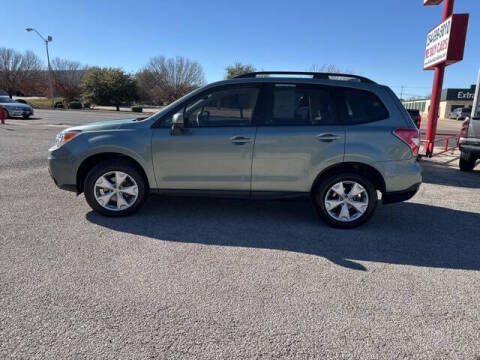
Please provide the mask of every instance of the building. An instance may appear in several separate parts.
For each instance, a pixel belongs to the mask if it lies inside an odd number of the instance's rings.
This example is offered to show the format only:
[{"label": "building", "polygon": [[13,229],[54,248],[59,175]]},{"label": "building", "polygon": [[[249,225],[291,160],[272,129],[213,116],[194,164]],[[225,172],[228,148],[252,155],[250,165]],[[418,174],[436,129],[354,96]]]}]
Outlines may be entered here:
[{"label": "building", "polygon": [[[439,118],[448,118],[451,112],[457,108],[472,108],[476,85],[471,85],[471,87],[466,89],[459,89],[451,88],[442,90],[439,112]],[[406,109],[414,109],[419,110],[422,116],[427,116],[430,106],[430,98],[422,98],[424,99],[406,100],[402,101],[402,102]]]}]

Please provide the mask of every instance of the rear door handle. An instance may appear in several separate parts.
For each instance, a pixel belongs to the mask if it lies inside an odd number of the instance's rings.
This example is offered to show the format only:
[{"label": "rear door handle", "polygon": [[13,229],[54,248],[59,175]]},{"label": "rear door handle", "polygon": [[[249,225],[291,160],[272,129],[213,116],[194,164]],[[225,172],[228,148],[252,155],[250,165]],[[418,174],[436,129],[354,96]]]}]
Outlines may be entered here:
[{"label": "rear door handle", "polygon": [[234,144],[239,145],[243,145],[251,142],[251,138],[249,138],[241,136],[235,136],[231,138],[230,137],[230,141]]},{"label": "rear door handle", "polygon": [[321,133],[323,134],[318,134],[316,137],[318,141],[327,142],[328,142],[340,139],[341,137],[337,135],[333,134],[325,133]]}]

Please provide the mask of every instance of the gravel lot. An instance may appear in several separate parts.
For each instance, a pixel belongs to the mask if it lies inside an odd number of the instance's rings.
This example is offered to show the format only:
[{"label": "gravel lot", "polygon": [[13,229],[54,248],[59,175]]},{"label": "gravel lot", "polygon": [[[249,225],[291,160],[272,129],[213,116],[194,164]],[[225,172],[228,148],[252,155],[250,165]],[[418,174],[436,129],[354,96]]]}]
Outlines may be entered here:
[{"label": "gravel lot", "polygon": [[132,117],[129,113],[38,110],[33,120],[9,120],[0,130],[0,358],[44,359],[83,358],[127,359],[166,358],[244,359],[249,358],[392,359],[480,359],[480,165],[472,174],[461,173],[456,167],[458,161],[451,157],[422,161],[425,182],[419,192],[410,202],[379,207],[373,219],[363,227],[349,231],[333,230],[318,221],[309,202],[304,200],[256,201],[151,197],[138,216],[119,219],[104,218],[93,213],[82,196],[58,190],[48,175],[46,157],[55,135],[62,127],[109,118]]}]

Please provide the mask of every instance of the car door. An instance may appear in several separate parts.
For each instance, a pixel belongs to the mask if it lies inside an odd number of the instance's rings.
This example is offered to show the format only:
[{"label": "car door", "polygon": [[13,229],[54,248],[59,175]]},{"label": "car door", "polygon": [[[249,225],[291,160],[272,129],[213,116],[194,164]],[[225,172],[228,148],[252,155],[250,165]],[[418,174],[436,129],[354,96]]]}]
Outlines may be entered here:
[{"label": "car door", "polygon": [[268,92],[268,104],[264,123],[258,126],[252,168],[252,195],[256,192],[309,192],[315,178],[321,171],[329,166],[343,161],[345,138],[345,128],[342,124],[337,109],[337,101],[334,89],[324,86],[309,84],[286,84],[278,83],[270,86]]},{"label": "car door", "polygon": [[183,104],[178,111],[182,112],[185,122],[183,131],[178,135],[171,135],[168,127],[170,119],[165,119],[165,127],[154,129],[152,136],[153,163],[158,188],[163,189],[223,191],[239,191],[249,196],[251,180],[251,165],[256,129],[253,123],[257,102],[261,89],[255,85],[230,85],[209,89]]}]

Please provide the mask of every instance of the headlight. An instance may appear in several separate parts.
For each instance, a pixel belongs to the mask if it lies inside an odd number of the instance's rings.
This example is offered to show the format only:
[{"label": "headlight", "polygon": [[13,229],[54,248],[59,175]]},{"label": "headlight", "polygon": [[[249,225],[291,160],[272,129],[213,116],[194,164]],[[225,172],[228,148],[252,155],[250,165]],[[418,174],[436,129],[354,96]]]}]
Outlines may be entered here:
[{"label": "headlight", "polygon": [[69,131],[63,131],[57,134],[56,139],[56,146],[59,147],[62,145],[75,137],[80,134],[80,131],[76,130],[71,130]]}]

